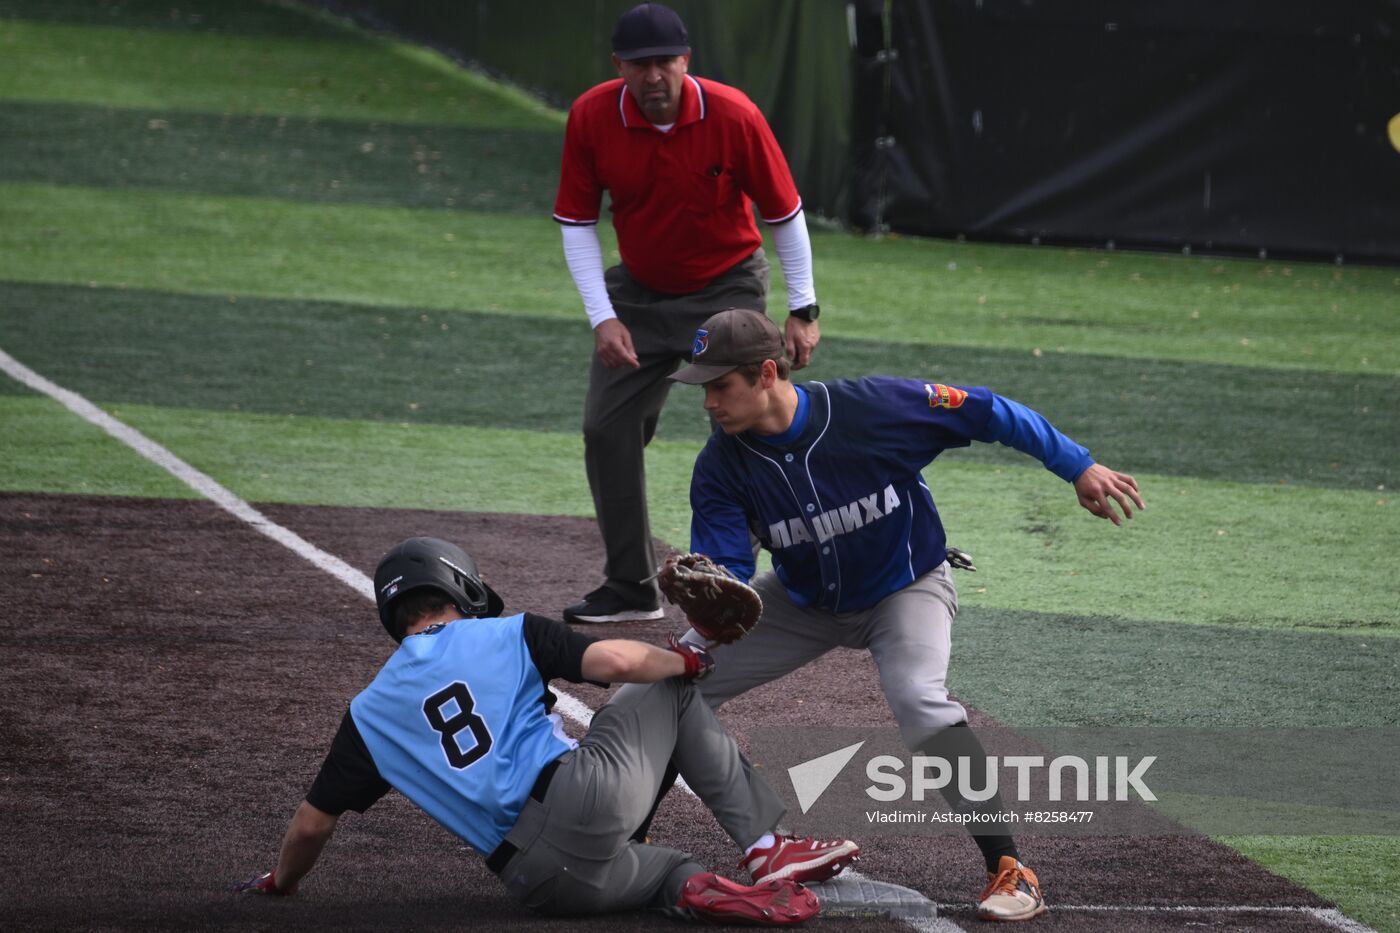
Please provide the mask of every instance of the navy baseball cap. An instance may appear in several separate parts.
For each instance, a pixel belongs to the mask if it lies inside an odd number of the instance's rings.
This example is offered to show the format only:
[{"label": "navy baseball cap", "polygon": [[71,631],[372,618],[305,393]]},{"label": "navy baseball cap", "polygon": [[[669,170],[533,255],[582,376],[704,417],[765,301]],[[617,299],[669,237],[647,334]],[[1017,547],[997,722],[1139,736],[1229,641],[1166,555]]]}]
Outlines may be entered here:
[{"label": "navy baseball cap", "polygon": [[620,60],[629,61],[647,58],[682,55],[690,51],[687,30],[677,13],[660,3],[642,3],[618,18],[612,37],[613,52]]},{"label": "navy baseball cap", "polygon": [[771,359],[782,359],[785,354],[784,338],[776,326],[764,313],[751,309],[731,308],[713,315],[697,330],[692,349],[692,363],[672,374],[669,378],[686,384],[700,385],[722,376],[742,366]]}]

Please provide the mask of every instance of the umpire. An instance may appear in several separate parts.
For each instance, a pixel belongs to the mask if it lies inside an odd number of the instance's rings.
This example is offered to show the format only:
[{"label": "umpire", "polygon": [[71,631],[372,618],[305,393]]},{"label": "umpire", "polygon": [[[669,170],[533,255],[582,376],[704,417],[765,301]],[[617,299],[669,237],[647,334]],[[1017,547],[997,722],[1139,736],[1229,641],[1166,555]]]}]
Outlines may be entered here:
[{"label": "umpire", "polygon": [[[765,311],[769,270],[752,206],[770,227],[787,285],[789,314],[784,325],[785,346],[795,368],[805,367],[819,338],[810,246],[801,201],[783,155],[762,113],[740,90],[687,74],[691,53],[686,27],[674,10],[647,2],[620,16],[614,31],[612,61],[620,77],[596,86],[578,98],[569,113],[554,219],[561,224],[565,257],[596,336],[583,423],[587,475],[606,552],[605,583],[563,612],[573,624],[661,619],[646,498],[643,449],[653,436],[669,387],[667,376],[689,355],[697,327],[714,312],[736,305]],[[605,271],[596,229],[603,191],[607,190],[622,263]]]}]

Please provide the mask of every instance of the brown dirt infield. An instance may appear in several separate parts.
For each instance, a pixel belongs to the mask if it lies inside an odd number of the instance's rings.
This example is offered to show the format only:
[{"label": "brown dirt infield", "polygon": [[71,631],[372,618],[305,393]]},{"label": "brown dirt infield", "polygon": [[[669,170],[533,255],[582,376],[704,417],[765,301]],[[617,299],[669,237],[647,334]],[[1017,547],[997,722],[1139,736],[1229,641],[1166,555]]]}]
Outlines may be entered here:
[{"label": "brown dirt infield", "polygon": [[[563,922],[535,918],[512,905],[477,856],[395,794],[362,817],[350,813],[298,897],[279,901],[227,895],[226,885],[271,866],[287,819],[313,776],[349,698],[365,684],[392,648],[365,600],[337,580],[205,502],[0,493],[0,630],[5,659],[0,678],[0,816],[7,831],[0,855],[0,912],[7,928],[128,930],[329,928],[630,930],[684,928],[642,913]],[[1020,836],[1023,858],[1039,872],[1052,911],[1028,929],[1085,931],[1214,929],[1292,931],[1333,929],[1312,914],[1276,908],[1328,906],[1324,901],[1206,840],[1187,837],[1070,839]],[[563,518],[265,505],[264,514],[368,574],[384,549],[410,534],[431,533],[466,545],[510,606],[553,614],[597,583],[598,539],[592,522]],[[885,727],[891,722],[867,655],[845,650],[728,704],[721,716],[740,738],[750,728],[788,723]],[[867,841],[862,873],[917,889],[947,907],[945,917],[975,928],[969,906],[983,879],[971,840],[879,836]],[[670,794],[655,829],[656,841],[684,848],[731,877],[736,854],[695,799]],[[596,627],[595,633],[659,641],[681,625],[675,616],[659,624]],[[1262,911],[1121,912],[1055,907],[1259,907]],[[817,929],[908,931],[903,923],[817,920]],[[604,690],[569,686],[570,692],[596,708]]]}]

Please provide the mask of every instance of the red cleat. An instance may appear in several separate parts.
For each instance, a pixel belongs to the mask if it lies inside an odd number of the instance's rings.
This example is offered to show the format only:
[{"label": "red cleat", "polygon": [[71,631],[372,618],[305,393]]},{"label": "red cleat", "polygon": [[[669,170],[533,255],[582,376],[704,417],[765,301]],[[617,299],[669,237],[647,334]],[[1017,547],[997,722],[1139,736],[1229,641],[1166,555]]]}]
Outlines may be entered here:
[{"label": "red cleat", "polygon": [[691,913],[695,918],[725,924],[767,926],[785,926],[799,924],[817,915],[821,909],[816,896],[795,882],[784,880],[753,886],[744,886],[712,873],[699,873],[688,878],[676,906]]},{"label": "red cleat", "polygon": [[791,836],[777,836],[772,847],[753,850],[739,862],[740,867],[748,872],[756,885],[768,881],[785,879],[802,883],[823,881],[835,876],[851,864],[860,854],[859,846],[848,840],[819,840],[808,837],[799,839]]}]

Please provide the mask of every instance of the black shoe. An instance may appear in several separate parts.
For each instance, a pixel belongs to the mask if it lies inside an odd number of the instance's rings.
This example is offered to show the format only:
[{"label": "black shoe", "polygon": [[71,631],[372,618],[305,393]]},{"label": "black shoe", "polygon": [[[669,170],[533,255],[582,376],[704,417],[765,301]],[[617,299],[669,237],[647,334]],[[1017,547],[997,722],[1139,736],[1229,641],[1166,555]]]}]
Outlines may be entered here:
[{"label": "black shoe", "polygon": [[583,600],[566,608],[563,614],[565,621],[574,624],[660,620],[665,616],[656,598],[644,603],[631,603],[614,590],[606,586],[602,586],[588,594]]}]

